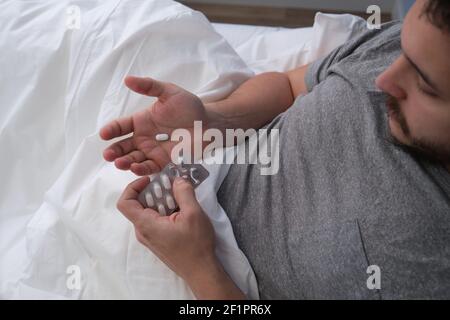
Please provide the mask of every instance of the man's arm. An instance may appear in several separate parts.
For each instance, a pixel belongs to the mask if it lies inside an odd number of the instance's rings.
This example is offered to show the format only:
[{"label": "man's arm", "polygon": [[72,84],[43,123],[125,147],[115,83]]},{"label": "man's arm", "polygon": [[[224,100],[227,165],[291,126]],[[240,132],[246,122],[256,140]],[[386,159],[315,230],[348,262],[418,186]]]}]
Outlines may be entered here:
[{"label": "man's arm", "polygon": [[205,258],[201,268],[196,268],[195,272],[186,277],[185,280],[188,285],[197,299],[202,300],[243,300],[247,299],[243,292],[236,285],[223,268],[217,258],[214,256],[211,258]]},{"label": "man's arm", "polygon": [[295,69],[288,72],[286,72],[286,74],[289,79],[293,95],[296,99],[299,95],[306,94],[308,91],[306,84],[305,77],[306,74],[309,66],[309,64],[308,64],[301,67]]},{"label": "man's arm", "polygon": [[[260,128],[291,106],[294,100],[299,94],[306,93],[306,87],[304,78],[308,65],[286,73],[271,72],[259,75],[245,82],[226,99],[205,105],[197,96],[173,84],[159,81],[154,79],[129,76],[124,80],[127,86],[136,93],[159,98],[152,106],[128,116],[114,120],[104,126],[100,132],[101,138],[105,140],[122,137],[122,139],[110,145],[104,152],[104,158],[108,161],[114,161],[116,167],[122,170],[130,170],[138,175],[148,175],[161,170],[168,162],[173,148],[176,142],[170,141],[156,141],[155,133],[166,133],[170,135],[173,131],[179,128],[186,128],[192,134],[194,121],[203,121],[207,127],[219,129],[223,131],[228,128],[240,128],[245,130],[249,128]],[[131,132],[133,136],[128,137]]]},{"label": "man's arm", "polygon": [[292,105],[296,97],[307,92],[306,85],[304,80],[308,65],[306,65],[285,73],[274,72],[264,73],[256,76],[245,82],[227,98],[223,100],[204,105],[210,120],[209,127],[217,128],[223,131],[227,128],[240,128],[244,129],[261,127],[286,110]]}]

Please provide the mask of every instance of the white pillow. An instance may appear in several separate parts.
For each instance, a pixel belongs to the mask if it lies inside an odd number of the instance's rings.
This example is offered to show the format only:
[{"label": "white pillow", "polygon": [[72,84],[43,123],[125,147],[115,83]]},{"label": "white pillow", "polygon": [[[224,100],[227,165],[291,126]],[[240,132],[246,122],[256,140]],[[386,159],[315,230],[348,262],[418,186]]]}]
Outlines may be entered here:
[{"label": "white pillow", "polygon": [[215,24],[216,30],[223,35],[252,70],[256,73],[275,71],[281,72],[288,71],[311,62],[326,55],[349,39],[355,29],[356,24],[364,20],[359,17],[347,14],[325,14],[318,12],[316,15],[313,27],[307,28],[281,28],[246,26],[238,26],[219,24]]}]

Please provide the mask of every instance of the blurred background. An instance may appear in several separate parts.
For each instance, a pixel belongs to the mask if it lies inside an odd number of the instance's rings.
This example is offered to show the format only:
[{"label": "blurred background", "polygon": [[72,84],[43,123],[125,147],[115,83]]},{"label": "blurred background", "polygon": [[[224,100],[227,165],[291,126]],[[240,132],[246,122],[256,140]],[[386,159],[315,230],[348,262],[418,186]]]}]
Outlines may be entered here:
[{"label": "blurred background", "polygon": [[349,13],[366,18],[370,15],[365,12],[370,5],[379,5],[382,15],[382,22],[386,22],[392,20],[402,19],[408,10],[414,2],[414,0],[183,0],[178,2],[180,2],[196,10],[203,12],[211,22],[268,26],[276,26],[294,28],[311,26],[314,21],[314,16],[317,11],[329,13]]}]

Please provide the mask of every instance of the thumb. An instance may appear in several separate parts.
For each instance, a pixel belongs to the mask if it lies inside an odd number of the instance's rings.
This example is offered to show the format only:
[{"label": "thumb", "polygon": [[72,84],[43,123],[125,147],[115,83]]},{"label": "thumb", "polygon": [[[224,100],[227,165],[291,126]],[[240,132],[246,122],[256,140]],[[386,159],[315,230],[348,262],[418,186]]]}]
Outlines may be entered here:
[{"label": "thumb", "polygon": [[153,97],[157,97],[162,100],[166,99],[178,92],[177,87],[171,84],[155,80],[151,78],[147,77],[146,78],[133,76],[127,76],[124,80],[126,86],[133,91],[140,94],[149,96]]},{"label": "thumb", "polygon": [[173,184],[173,190],[175,199],[180,207],[180,211],[184,211],[186,212],[197,211],[201,208],[195,196],[194,189],[190,182],[183,178],[177,177]]}]

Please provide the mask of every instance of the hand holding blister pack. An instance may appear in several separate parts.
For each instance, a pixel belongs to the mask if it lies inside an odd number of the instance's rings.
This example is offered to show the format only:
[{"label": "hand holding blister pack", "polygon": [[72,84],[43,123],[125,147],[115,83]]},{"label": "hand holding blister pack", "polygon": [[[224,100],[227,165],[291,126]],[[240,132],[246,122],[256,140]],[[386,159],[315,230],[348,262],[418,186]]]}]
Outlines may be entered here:
[{"label": "hand holding blister pack", "polygon": [[150,208],[160,213],[160,215],[167,216],[178,210],[178,204],[176,203],[172,188],[175,178],[179,177],[189,180],[195,190],[209,175],[209,173],[201,164],[185,164],[181,161],[179,165],[170,162],[161,172],[150,175],[150,182],[143,191],[139,194],[138,199],[141,204],[146,208]]}]

